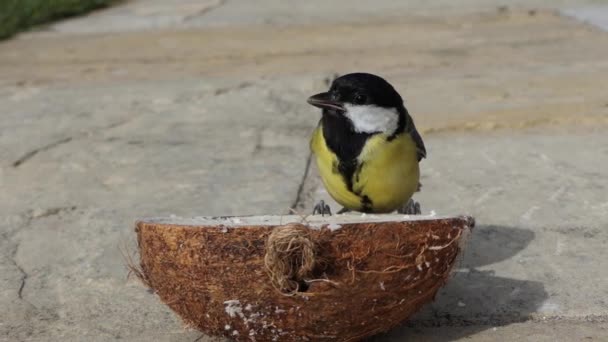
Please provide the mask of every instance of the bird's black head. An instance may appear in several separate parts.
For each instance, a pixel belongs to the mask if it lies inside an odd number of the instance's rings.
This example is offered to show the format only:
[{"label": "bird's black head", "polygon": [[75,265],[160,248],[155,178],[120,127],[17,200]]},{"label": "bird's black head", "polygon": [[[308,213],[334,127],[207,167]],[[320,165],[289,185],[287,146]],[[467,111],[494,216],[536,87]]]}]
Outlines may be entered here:
[{"label": "bird's black head", "polygon": [[348,120],[355,131],[365,133],[393,133],[403,120],[402,116],[406,114],[401,96],[388,82],[381,77],[367,73],[351,73],[335,79],[332,83],[329,91],[311,96],[308,100],[309,104],[323,109],[323,115],[341,116]]}]

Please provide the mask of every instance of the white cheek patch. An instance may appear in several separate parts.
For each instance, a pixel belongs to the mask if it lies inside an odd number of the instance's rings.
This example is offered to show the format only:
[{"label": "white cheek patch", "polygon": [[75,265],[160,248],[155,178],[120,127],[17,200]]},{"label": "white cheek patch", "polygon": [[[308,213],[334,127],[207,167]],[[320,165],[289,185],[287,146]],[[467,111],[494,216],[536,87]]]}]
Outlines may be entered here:
[{"label": "white cheek patch", "polygon": [[380,132],[390,134],[394,133],[398,126],[399,114],[395,108],[385,108],[372,105],[355,105],[345,104],[344,106],[346,110],[345,116],[350,119],[356,132],[363,133],[375,133]]}]

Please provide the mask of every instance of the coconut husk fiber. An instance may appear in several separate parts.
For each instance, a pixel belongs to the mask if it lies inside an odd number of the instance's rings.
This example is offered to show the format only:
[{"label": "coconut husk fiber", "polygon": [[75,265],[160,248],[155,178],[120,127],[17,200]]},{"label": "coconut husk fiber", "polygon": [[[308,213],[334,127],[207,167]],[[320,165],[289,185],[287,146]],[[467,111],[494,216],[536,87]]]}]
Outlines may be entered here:
[{"label": "coconut husk fiber", "polygon": [[299,216],[204,218],[187,220],[174,218],[141,220],[136,225],[140,258],[140,278],[159,295],[162,301],[183,318],[187,324],[213,336],[224,336],[241,341],[356,341],[393,328],[408,318],[424,304],[432,300],[440,287],[446,283],[466,233],[474,226],[472,217],[431,218],[419,217],[411,219],[403,215],[338,215],[328,218],[314,217],[304,221]]}]

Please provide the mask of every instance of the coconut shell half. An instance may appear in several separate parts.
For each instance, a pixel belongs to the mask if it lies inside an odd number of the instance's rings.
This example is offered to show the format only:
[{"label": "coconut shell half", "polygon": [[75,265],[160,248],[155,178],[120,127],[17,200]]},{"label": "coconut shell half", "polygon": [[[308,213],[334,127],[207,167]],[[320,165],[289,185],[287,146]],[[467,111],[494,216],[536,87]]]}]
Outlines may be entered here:
[{"label": "coconut shell half", "polygon": [[330,217],[261,216],[183,219],[173,218],[148,219],[137,222],[136,229],[140,254],[140,278],[160,296],[161,300],[191,325],[210,335],[223,336],[242,341],[317,341],[321,340],[356,341],[390,329],[407,319],[424,304],[432,300],[440,287],[445,284],[461,247],[464,236],[475,225],[472,217],[434,217],[394,215],[338,215]]}]

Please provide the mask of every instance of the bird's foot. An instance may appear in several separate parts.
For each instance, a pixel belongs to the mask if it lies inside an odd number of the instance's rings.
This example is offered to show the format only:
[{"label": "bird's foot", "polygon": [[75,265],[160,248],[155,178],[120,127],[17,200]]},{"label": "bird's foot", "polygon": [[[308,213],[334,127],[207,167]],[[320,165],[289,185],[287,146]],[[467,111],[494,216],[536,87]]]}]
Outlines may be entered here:
[{"label": "bird's foot", "polygon": [[319,214],[320,214],[323,216],[327,215],[326,214],[331,216],[332,215],[330,207],[322,200],[321,200],[314,206],[312,215]]},{"label": "bird's foot", "polygon": [[349,212],[351,212],[351,210],[347,208],[343,207],[343,208],[339,210],[336,214],[343,214]]},{"label": "bird's foot", "polygon": [[420,204],[412,199],[409,199],[407,203],[405,204],[400,208],[396,211],[400,214],[413,215],[420,215],[421,213],[421,208]]}]

